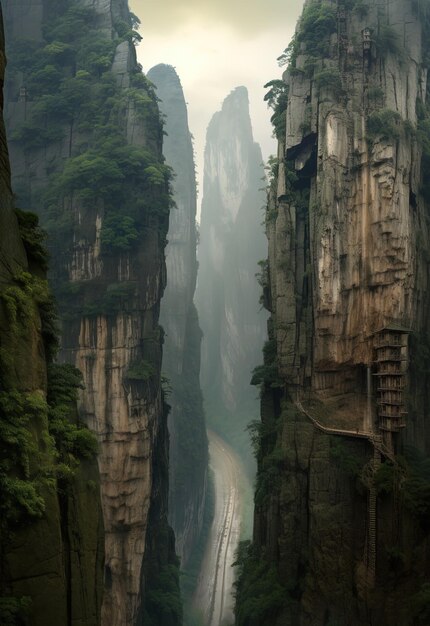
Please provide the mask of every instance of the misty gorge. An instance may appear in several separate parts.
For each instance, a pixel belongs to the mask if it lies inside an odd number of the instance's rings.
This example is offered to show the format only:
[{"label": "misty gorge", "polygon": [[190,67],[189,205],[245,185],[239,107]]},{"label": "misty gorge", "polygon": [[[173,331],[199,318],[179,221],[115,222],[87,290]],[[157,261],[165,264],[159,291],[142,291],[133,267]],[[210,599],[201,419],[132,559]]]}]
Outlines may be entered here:
[{"label": "misty gorge", "polygon": [[0,0],[0,626],[430,626],[430,275],[430,0],[251,0],[246,6],[226,0],[146,2],[142,0]]}]

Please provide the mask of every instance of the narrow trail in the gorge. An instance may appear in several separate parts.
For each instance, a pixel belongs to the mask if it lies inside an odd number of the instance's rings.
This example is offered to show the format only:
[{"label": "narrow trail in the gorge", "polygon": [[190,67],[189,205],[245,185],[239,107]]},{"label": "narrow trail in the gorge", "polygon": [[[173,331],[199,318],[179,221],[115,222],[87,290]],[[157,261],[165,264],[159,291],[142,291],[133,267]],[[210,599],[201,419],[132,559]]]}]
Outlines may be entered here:
[{"label": "narrow trail in the gorge", "polygon": [[240,536],[243,491],[249,486],[242,463],[236,454],[226,442],[214,433],[209,430],[210,465],[214,475],[215,485],[215,505],[214,520],[210,533],[203,561],[195,596],[195,605],[204,616],[206,626],[219,626],[233,623],[233,595],[234,571],[232,566]]}]

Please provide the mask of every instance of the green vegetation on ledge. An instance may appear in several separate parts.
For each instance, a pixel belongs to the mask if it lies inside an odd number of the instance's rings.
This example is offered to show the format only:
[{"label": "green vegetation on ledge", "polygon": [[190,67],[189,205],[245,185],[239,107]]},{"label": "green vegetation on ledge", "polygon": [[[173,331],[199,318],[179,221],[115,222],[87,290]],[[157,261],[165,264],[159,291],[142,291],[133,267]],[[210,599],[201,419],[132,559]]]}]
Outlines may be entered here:
[{"label": "green vegetation on ledge", "polygon": [[274,136],[279,140],[283,140],[285,136],[286,126],[286,118],[285,113],[287,108],[289,89],[286,83],[282,80],[275,79],[265,84],[264,88],[269,90],[265,95],[264,99],[268,105],[274,112],[271,118],[271,122],[274,128]]},{"label": "green vegetation on ledge", "polygon": [[27,272],[22,272],[15,277],[14,283],[0,293],[0,302],[5,310],[10,344],[2,342],[0,352],[0,371],[1,375],[0,396],[0,449],[0,504],[3,521],[16,523],[26,517],[40,517],[44,510],[43,489],[55,487],[55,478],[65,473],[72,475],[80,459],[94,456],[97,448],[95,439],[88,429],[76,421],[77,389],[82,386],[82,377],[79,371],[69,365],[50,365],[48,371],[48,391],[46,400],[42,391],[26,392],[19,389],[16,379],[20,345],[23,352],[29,349],[28,335],[39,328],[37,319],[41,320],[41,333],[45,340],[45,352],[49,359],[53,357],[56,347],[55,310],[46,281]]},{"label": "green vegetation on ledge", "polygon": [[[77,418],[76,404],[78,388],[83,384],[80,372],[71,366],[52,364],[57,348],[57,335],[55,307],[44,274],[48,257],[43,245],[44,237],[35,215],[17,211],[18,224],[32,272],[20,270],[0,287],[0,530],[3,557],[6,553],[5,547],[18,532],[31,533],[36,524],[52,523],[53,507],[58,497],[68,489],[82,459],[94,458],[97,448],[96,438]],[[25,616],[31,611],[32,598],[7,595],[5,565],[0,564],[0,624],[12,626],[27,623]]]},{"label": "green vegetation on ledge", "polygon": [[[44,28],[44,41],[39,43],[18,38],[11,46],[11,73],[22,73],[28,101],[29,115],[24,123],[12,133],[11,141],[19,143],[28,153],[63,139],[69,127],[83,137],[67,160],[55,164],[50,170],[46,187],[34,198],[41,209],[42,221],[52,241],[71,239],[74,227],[73,216],[65,199],[71,198],[85,210],[91,210],[103,201],[104,215],[101,235],[102,251],[107,254],[124,252],[133,248],[144,228],[160,226],[161,234],[172,203],[170,192],[171,171],[152,150],[127,143],[125,122],[131,102],[138,117],[151,121],[146,126],[150,141],[157,141],[162,132],[153,86],[137,69],[128,88],[122,89],[111,70],[117,45],[123,40],[137,41],[137,34],[123,23],[118,25],[119,39],[112,40],[95,27],[97,16],[94,10],[79,3],[68,7],[61,2]],[[29,195],[24,187],[18,190],[24,202]]]},{"label": "green vegetation on ledge", "polygon": [[375,480],[379,493],[384,494],[391,494],[395,493],[399,495],[404,506],[408,510],[414,515],[420,518],[423,523],[428,526],[430,510],[430,459],[415,449],[411,448],[407,448],[403,456],[399,455],[396,460],[398,463],[394,464],[388,460],[382,463],[376,475]]},{"label": "green vegetation on ledge", "polygon": [[288,64],[291,69],[295,70],[297,57],[302,50],[310,57],[314,57],[327,56],[329,52],[330,36],[337,31],[337,26],[336,11],[334,7],[325,3],[315,2],[311,2],[305,6],[299,22],[299,27],[290,44],[278,59],[279,65],[284,65]]},{"label": "green vegetation on ledge", "polygon": [[282,607],[291,602],[290,591],[281,585],[275,568],[268,559],[256,554],[251,543],[247,541],[241,541],[236,554],[236,560],[234,564],[236,570],[235,597],[236,601],[235,610],[235,626],[247,626],[253,624],[269,624],[273,623]]}]

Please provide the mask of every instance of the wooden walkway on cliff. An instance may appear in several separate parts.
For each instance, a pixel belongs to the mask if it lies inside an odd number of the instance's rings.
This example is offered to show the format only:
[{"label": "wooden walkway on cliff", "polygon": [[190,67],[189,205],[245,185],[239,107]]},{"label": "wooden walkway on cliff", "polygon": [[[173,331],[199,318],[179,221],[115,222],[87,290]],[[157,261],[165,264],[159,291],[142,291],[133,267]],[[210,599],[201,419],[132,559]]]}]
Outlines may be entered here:
[{"label": "wooden walkway on cliff", "polygon": [[381,436],[373,432],[369,431],[352,430],[328,427],[323,425],[304,408],[300,400],[296,399],[295,404],[298,409],[312,422],[314,426],[324,433],[337,436],[361,438],[362,439],[366,439],[385,457],[389,459],[395,464],[395,456],[383,442]]},{"label": "wooden walkway on cliff", "polygon": [[376,512],[377,504],[377,490],[373,478],[381,464],[381,455],[396,464],[395,454],[384,445],[381,436],[371,432],[327,427],[320,423],[316,418],[309,414],[303,406],[300,400],[296,399],[295,404],[298,409],[308,418],[317,429],[327,434],[338,436],[366,439],[373,445],[374,450],[373,457],[370,463],[371,467],[371,479],[369,485],[368,505],[367,510],[367,526],[366,541],[364,551],[364,561],[366,568],[366,578],[365,583],[369,589],[374,589],[376,577],[377,553],[376,547],[377,539],[377,516]]}]

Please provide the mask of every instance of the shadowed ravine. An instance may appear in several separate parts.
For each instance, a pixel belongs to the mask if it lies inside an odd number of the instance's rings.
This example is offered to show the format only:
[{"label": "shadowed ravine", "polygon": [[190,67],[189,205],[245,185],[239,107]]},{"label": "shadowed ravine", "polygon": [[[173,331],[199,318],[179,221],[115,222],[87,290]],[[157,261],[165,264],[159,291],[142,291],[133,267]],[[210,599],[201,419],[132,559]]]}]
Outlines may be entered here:
[{"label": "shadowed ravine", "polygon": [[251,489],[242,464],[237,455],[227,443],[213,432],[209,431],[210,466],[214,474],[215,486],[215,514],[204,557],[195,596],[194,604],[196,609],[204,616],[206,626],[216,626],[233,623],[233,592],[234,572],[232,567],[243,521],[243,506],[245,499],[245,493]]},{"label": "shadowed ravine", "polygon": [[[140,0],[0,0],[0,626],[430,626],[430,0],[303,0],[248,2],[241,14],[223,0],[164,2],[162,12]],[[257,97],[272,110],[255,115]],[[293,35],[294,6],[304,8]],[[159,12],[156,37],[150,21]],[[199,154],[207,121],[206,148]]]}]

